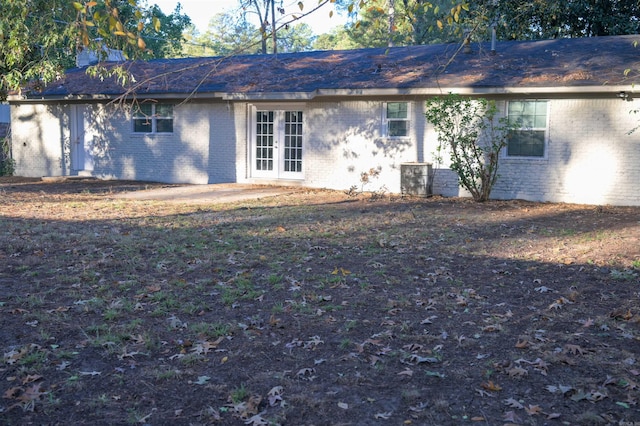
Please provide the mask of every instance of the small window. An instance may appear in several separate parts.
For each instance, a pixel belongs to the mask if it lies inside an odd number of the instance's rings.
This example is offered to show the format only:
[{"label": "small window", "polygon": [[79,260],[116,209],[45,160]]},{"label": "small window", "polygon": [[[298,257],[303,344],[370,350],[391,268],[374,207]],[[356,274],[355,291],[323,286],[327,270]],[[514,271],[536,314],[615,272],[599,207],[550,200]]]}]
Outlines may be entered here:
[{"label": "small window", "polygon": [[547,101],[513,101],[508,103],[508,111],[507,111],[509,122],[516,125],[517,129],[510,132],[508,139],[507,152],[507,156],[514,157],[544,157],[545,153],[547,129]]},{"label": "small window", "polygon": [[133,117],[133,125],[135,133],[173,133],[173,104],[156,104],[146,103],[135,106]]},{"label": "small window", "polygon": [[385,104],[384,120],[386,125],[384,129],[387,137],[405,137],[409,135],[410,121],[410,110],[409,103],[405,102],[389,102]]}]

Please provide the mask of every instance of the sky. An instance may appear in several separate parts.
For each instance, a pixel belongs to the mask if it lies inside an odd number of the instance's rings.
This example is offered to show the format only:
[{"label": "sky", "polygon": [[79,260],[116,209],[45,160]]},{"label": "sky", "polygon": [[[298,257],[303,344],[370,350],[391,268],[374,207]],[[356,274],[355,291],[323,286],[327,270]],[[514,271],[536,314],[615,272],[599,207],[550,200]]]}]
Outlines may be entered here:
[{"label": "sky", "polygon": [[[201,33],[206,31],[210,18],[219,13],[233,10],[238,8],[239,1],[234,0],[181,0],[182,13],[187,15],[191,18],[192,22]],[[330,13],[333,9],[333,5],[327,4],[314,12],[307,17],[295,23],[307,23],[316,35],[322,34],[328,32],[334,27],[343,25],[346,21],[346,17],[339,15],[334,11],[333,16],[329,17]],[[157,4],[165,14],[169,14],[173,12],[178,1],[176,0],[148,0],[149,4]],[[284,8],[287,13],[300,14],[300,10],[297,4],[299,0],[284,0]],[[316,0],[306,0],[304,11],[310,10],[317,4]]]}]

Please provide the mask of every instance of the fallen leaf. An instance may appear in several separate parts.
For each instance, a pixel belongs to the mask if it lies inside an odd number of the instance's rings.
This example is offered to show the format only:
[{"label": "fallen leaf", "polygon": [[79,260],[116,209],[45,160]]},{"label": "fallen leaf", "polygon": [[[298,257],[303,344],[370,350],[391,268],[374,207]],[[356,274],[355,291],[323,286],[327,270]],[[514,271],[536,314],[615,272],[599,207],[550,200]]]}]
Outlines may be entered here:
[{"label": "fallen leaf", "polygon": [[586,320],[583,320],[579,321],[582,325],[582,326],[586,328],[590,327],[594,324],[594,320],[590,318]]},{"label": "fallen leaf", "polygon": [[25,389],[21,387],[12,387],[5,391],[4,395],[3,393],[3,398],[10,399],[14,399]]},{"label": "fallen leaf", "polygon": [[299,378],[308,380],[312,380],[316,377],[312,375],[316,372],[314,368],[303,368],[298,371],[296,375]]},{"label": "fallen leaf", "polygon": [[25,384],[31,383],[39,380],[43,378],[42,377],[41,375],[28,375],[23,379],[22,383]]},{"label": "fallen leaf", "polygon": [[262,426],[267,425],[270,423],[268,421],[263,418],[262,418],[260,414],[256,414],[249,418],[244,421],[244,424],[255,426]]},{"label": "fallen leaf", "polygon": [[203,385],[207,384],[210,379],[210,377],[208,376],[199,376],[198,378],[193,384],[199,385]]},{"label": "fallen leaf", "polygon": [[428,363],[438,363],[439,361],[437,358],[433,357],[424,357],[414,354],[412,354],[406,361],[409,363],[413,364]]},{"label": "fallen leaf", "polygon": [[281,403],[283,400],[282,395],[283,391],[283,387],[281,386],[275,386],[269,391],[267,395],[268,395],[269,405],[274,407],[277,403]]},{"label": "fallen leaf", "polygon": [[54,313],[58,313],[67,312],[70,308],[66,306],[61,306],[54,309],[45,311],[50,314]]},{"label": "fallen leaf", "polygon": [[554,393],[558,393],[565,394],[573,390],[573,387],[569,386],[561,385],[556,386],[552,385],[549,385],[545,387],[549,392]]},{"label": "fallen leaf", "polygon": [[5,362],[10,365],[13,365],[28,353],[28,348],[24,347],[19,350],[12,350],[6,353],[4,353],[3,357]]},{"label": "fallen leaf", "polygon": [[49,392],[39,390],[42,384],[43,383],[37,383],[30,387],[25,390],[23,394],[16,398],[24,402],[29,402],[34,401],[38,399]]},{"label": "fallen leaf", "polygon": [[614,319],[620,320],[624,320],[628,321],[629,320],[633,317],[633,315],[630,310],[630,309],[625,310],[624,308],[614,309],[610,314],[610,317]]},{"label": "fallen leaf", "polygon": [[509,422],[516,424],[520,424],[521,423],[521,419],[516,415],[514,411],[507,411],[509,412],[505,412],[503,416],[503,420]]},{"label": "fallen leaf", "polygon": [[391,417],[392,413],[390,410],[389,412],[379,413],[375,414],[374,417],[376,419],[380,419],[387,420]]},{"label": "fallen leaf", "polygon": [[224,337],[220,337],[215,341],[211,342],[209,341],[203,341],[198,343],[192,347],[191,351],[200,354],[208,354],[212,350],[217,348],[220,343],[224,340]]},{"label": "fallen leaf", "polygon": [[570,353],[574,355],[583,355],[589,352],[589,351],[582,348],[579,345],[567,344],[565,346],[565,353]]},{"label": "fallen leaf", "polygon": [[528,375],[528,371],[525,369],[521,367],[517,366],[507,370],[507,374],[511,377],[515,378],[519,378],[524,377]]},{"label": "fallen leaf", "polygon": [[543,412],[542,408],[538,405],[530,405],[526,407],[525,406],[525,410],[530,416],[537,415],[541,414]]},{"label": "fallen leaf", "polygon": [[485,382],[481,383],[481,387],[484,389],[494,392],[496,392],[502,390],[501,386],[497,384],[490,380],[487,382]]},{"label": "fallen leaf", "polygon": [[521,403],[513,398],[509,398],[505,400],[504,401],[505,405],[506,405],[512,408],[523,409],[524,407]]},{"label": "fallen leaf", "polygon": [[403,375],[411,377],[413,376],[413,371],[411,369],[407,368],[406,369],[396,374],[399,375]]},{"label": "fallen leaf", "polygon": [[482,397],[486,396],[489,397],[494,397],[494,395],[482,389],[476,389],[476,392]]}]

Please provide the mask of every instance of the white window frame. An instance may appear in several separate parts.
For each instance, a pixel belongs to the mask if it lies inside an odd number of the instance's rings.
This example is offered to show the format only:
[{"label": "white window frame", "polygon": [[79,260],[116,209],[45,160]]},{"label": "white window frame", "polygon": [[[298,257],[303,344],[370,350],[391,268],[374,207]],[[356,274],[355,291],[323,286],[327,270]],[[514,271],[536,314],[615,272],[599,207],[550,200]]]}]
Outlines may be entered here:
[{"label": "white window frame", "polygon": [[545,123],[544,127],[536,126],[525,126],[514,129],[520,131],[540,131],[544,132],[543,151],[543,156],[531,155],[509,155],[509,141],[507,141],[507,145],[504,150],[504,157],[510,159],[517,159],[536,160],[546,159],[548,155],[549,123],[549,110],[550,104],[549,100],[543,99],[517,99],[513,100],[507,101],[505,107],[505,115],[510,121],[509,110],[509,105],[514,102],[525,102],[545,103],[546,107],[545,114]]},{"label": "white window frame", "polygon": [[[384,137],[392,139],[405,139],[410,137],[411,126],[412,108],[411,102],[405,101],[395,101],[391,102],[383,102],[382,107],[382,133]],[[403,103],[407,105],[407,114],[406,118],[388,118],[388,105],[396,103]],[[402,121],[407,123],[406,128],[406,135],[390,135],[389,127],[391,122],[395,122],[398,121]]]},{"label": "white window frame", "polygon": [[[174,131],[174,111],[175,105],[172,103],[144,103],[139,105],[135,105],[132,114],[132,132],[137,135],[152,134],[172,134]],[[157,128],[157,120],[171,120],[171,132],[159,132]],[[151,123],[151,127],[150,131],[136,131],[136,120],[144,120]],[[171,106],[171,115],[162,116],[157,114],[157,106]],[[151,114],[149,115],[142,113],[141,108],[147,106],[151,106]]]}]

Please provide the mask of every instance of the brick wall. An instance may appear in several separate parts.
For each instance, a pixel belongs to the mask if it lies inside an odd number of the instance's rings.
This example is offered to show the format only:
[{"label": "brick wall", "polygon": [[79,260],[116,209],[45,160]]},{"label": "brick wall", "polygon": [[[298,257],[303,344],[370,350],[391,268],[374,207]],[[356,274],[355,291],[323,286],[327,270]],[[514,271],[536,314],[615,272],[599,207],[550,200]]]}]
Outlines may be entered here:
[{"label": "brick wall", "polygon": [[528,160],[501,157],[499,171],[500,177],[491,196],[504,199],[519,198],[538,201],[557,201],[586,204],[640,205],[640,133],[628,134],[637,124],[638,116],[629,113],[636,107],[633,102],[626,102],[616,98],[600,99],[549,100],[549,132],[546,158]]},{"label": "brick wall", "polygon": [[[637,107],[638,101],[628,102],[613,97],[606,99],[549,100],[549,139],[545,159],[501,158],[499,179],[492,194],[493,198],[570,202],[592,204],[640,205],[640,133],[627,134],[638,124],[638,116],[629,112]],[[251,154],[247,145],[250,113],[248,103],[194,101],[174,108],[174,133],[153,135],[133,134],[131,117],[126,112],[95,104],[83,106],[87,140],[94,158],[93,174],[100,177],[200,184],[230,182],[253,182],[249,165]],[[383,136],[383,102],[378,100],[327,102],[310,102],[295,107],[304,110],[304,173],[297,183],[308,186],[346,190],[353,186],[362,189],[361,174],[372,169],[379,171],[379,176],[364,186],[364,190],[380,190],[383,186],[391,193],[400,193],[400,165],[404,162],[432,162],[437,143],[436,133],[424,120],[424,99],[411,99],[412,115],[409,138],[390,139]],[[12,144],[17,176],[72,175],[70,120],[72,107],[67,105],[13,104],[12,109],[13,137]],[[434,193],[449,196],[467,196],[459,187],[455,174],[448,169],[446,161],[435,170]]]},{"label": "brick wall", "polygon": [[12,138],[12,153],[15,164],[15,175],[28,177],[57,176],[69,174],[68,156],[69,152],[69,132],[66,124],[69,118],[68,109],[59,105],[29,105],[11,106]]},{"label": "brick wall", "polygon": [[416,117],[419,113],[419,108],[412,108],[412,119],[409,138],[394,139],[383,137],[383,103],[379,101],[360,101],[358,102],[318,103],[309,103],[306,114],[305,184],[316,187],[326,187],[336,189],[349,189],[352,185],[362,190],[361,174],[373,169],[379,172],[378,177],[373,177],[363,188],[369,191],[378,191],[384,185],[388,192],[400,193],[400,165],[404,162],[416,161],[417,149],[416,144],[417,134],[422,128],[415,125]]}]

